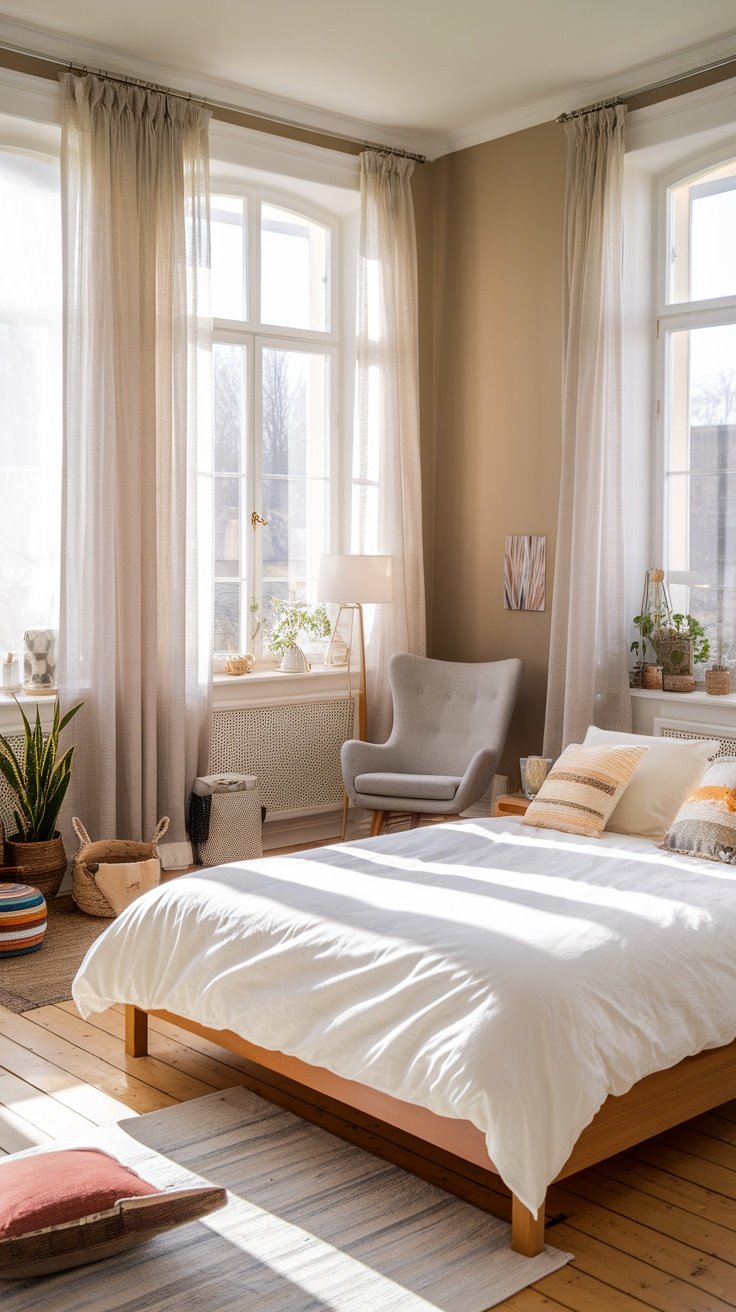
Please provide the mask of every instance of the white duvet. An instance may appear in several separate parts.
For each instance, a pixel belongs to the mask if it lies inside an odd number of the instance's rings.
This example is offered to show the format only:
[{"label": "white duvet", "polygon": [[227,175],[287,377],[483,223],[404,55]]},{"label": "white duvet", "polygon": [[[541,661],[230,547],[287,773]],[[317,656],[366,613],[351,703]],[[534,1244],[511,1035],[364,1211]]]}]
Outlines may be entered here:
[{"label": "white duvet", "polygon": [[648,1073],[671,1066],[692,1053],[736,1039],[736,867],[666,855],[648,841],[611,834],[598,841],[531,829],[514,819],[448,824],[280,857],[229,865],[171,881],[134,902],[90,949],[74,982],[73,996],[84,1017],[117,1001],[170,1010],[215,1028],[230,1028],[257,1045],[287,1053],[446,1116],[468,1119],[484,1133],[490,1156],[509,1188],[535,1213],[578,1137],[609,1094],[622,1094]]}]

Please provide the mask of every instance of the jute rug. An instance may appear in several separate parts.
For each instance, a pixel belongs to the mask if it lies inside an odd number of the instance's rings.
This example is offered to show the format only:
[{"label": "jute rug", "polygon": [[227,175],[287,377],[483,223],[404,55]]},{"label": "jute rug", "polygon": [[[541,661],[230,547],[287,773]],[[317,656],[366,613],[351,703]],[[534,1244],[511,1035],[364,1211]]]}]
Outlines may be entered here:
[{"label": "jute rug", "polygon": [[71,999],[71,987],[72,981],[89,947],[110,924],[110,920],[89,916],[79,910],[69,895],[50,899],[48,905],[49,918],[47,932],[42,949],[27,956],[0,959],[0,1005],[17,1013]]},{"label": "jute rug", "polygon": [[571,1256],[550,1247],[532,1260],[511,1253],[509,1226],[238,1087],[121,1123],[74,1141],[105,1147],[156,1184],[168,1186],[207,1180],[227,1187],[231,1200],[220,1212],[105,1262],[31,1282],[0,1282],[2,1312],[186,1312],[482,1312],[565,1264]]}]

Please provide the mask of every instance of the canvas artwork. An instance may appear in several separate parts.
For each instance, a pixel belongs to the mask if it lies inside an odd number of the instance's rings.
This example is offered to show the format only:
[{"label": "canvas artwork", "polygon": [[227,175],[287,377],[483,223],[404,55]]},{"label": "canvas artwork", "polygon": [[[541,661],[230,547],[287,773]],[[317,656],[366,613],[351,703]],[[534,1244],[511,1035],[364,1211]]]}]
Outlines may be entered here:
[{"label": "canvas artwork", "polygon": [[545,611],[545,559],[546,537],[541,535],[513,535],[506,537],[504,563],[504,608],[512,610]]}]

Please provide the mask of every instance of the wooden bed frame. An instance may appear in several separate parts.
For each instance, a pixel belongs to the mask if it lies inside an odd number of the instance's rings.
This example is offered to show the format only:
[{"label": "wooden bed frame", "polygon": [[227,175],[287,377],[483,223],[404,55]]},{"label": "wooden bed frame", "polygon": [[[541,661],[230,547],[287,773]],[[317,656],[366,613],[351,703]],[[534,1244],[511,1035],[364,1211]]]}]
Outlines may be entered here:
[{"label": "wooden bed frame", "polygon": [[[736,1041],[726,1046],[707,1050],[669,1069],[649,1075],[621,1097],[610,1096],[578,1140],[568,1161],[556,1178],[561,1179],[736,1097]],[[198,1035],[313,1094],[332,1099],[473,1165],[498,1184],[498,1172],[487,1154],[483,1134],[469,1122],[441,1116],[280,1053],[260,1048],[228,1030],[212,1030],[181,1016],[155,1009],[150,1014]],[[543,1205],[536,1218],[516,1197],[512,1197],[512,1249],[526,1256],[536,1256],[544,1246],[545,1209]],[[128,1003],[125,1008],[125,1052],[134,1058],[148,1055],[148,1013]],[[268,1084],[260,1090],[268,1098]]]}]

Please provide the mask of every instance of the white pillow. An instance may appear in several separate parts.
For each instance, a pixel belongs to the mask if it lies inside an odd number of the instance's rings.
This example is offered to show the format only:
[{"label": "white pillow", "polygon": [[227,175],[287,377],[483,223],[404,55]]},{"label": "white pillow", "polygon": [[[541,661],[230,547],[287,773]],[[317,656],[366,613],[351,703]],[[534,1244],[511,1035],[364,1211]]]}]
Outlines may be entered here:
[{"label": "white pillow", "polygon": [[630,782],[606,824],[606,830],[639,836],[662,842],[680,806],[691,789],[696,786],[709,763],[720,747],[720,740],[682,740],[604,730],[590,725],[584,740],[584,746],[646,746],[648,750],[638,765]]}]

